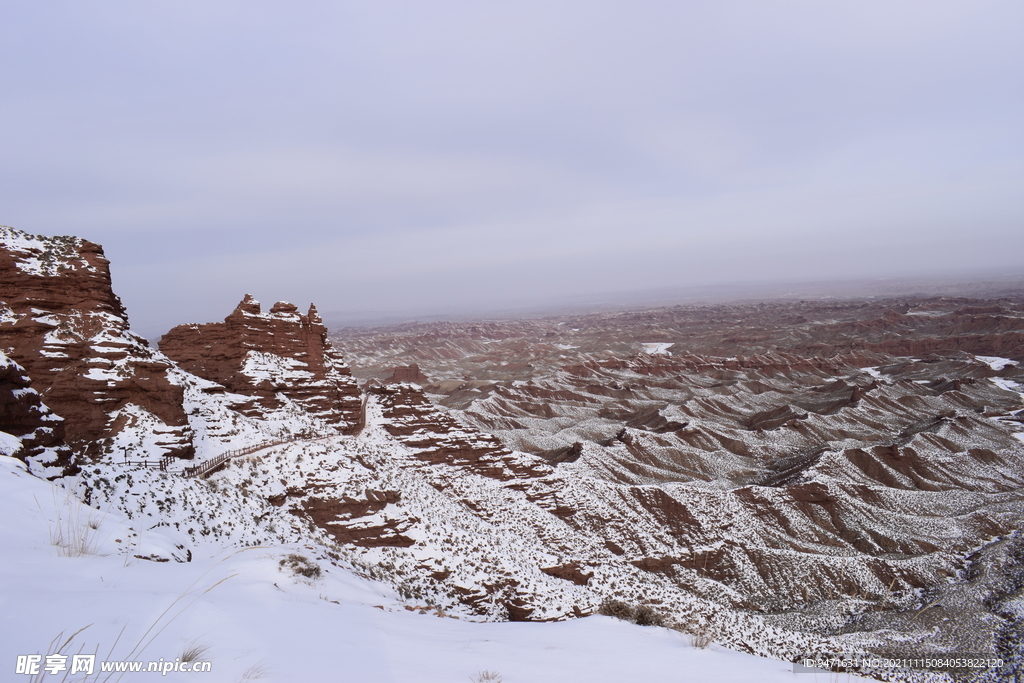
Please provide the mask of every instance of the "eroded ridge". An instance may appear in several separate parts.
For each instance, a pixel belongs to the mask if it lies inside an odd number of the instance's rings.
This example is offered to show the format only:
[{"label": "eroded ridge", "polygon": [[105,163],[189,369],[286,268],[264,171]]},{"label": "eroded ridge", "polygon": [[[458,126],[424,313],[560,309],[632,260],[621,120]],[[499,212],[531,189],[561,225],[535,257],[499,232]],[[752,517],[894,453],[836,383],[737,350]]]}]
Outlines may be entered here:
[{"label": "eroded ridge", "polygon": [[[923,299],[898,301],[693,307],[527,321],[416,324],[385,330],[349,330],[336,336],[361,377],[417,376],[425,393],[457,419],[498,437],[510,449],[537,454],[554,468],[523,489],[583,536],[600,540],[615,557],[679,589],[764,618],[771,624],[852,638],[883,628],[938,632],[934,647],[994,647],[1009,622],[993,618],[991,606],[1000,600],[976,569],[980,557],[992,558],[1006,577],[1022,571],[1014,561],[1024,506],[1024,451],[1021,440],[1024,308],[1018,300]],[[958,624],[936,605],[917,615],[926,594],[939,604],[956,594]]]}]

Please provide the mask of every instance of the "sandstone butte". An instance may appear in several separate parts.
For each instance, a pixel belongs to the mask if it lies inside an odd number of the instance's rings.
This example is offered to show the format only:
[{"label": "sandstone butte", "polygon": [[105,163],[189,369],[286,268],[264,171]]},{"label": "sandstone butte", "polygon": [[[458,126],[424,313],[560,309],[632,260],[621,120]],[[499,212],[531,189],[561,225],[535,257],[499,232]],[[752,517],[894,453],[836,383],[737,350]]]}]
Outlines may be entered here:
[{"label": "sandstone butte", "polygon": [[230,392],[252,397],[252,401],[237,404],[236,409],[254,418],[283,406],[282,396],[294,402],[306,411],[334,426],[342,433],[351,433],[359,427],[361,412],[361,396],[358,386],[342,356],[333,347],[327,337],[327,330],[313,305],[304,316],[292,303],[278,302],[267,312],[262,311],[260,303],[248,293],[224,322],[179,325],[163,336],[159,343],[160,350],[186,371],[224,386]]},{"label": "sandstone butte", "polygon": [[64,419],[64,439],[79,454],[97,459],[124,428],[142,420],[150,426],[163,455],[193,458],[192,434],[183,407],[183,389],[168,378],[173,364],[128,329],[126,310],[111,288],[109,264],[100,245],[75,237],[41,237],[0,225],[0,350],[24,369],[46,406]]}]

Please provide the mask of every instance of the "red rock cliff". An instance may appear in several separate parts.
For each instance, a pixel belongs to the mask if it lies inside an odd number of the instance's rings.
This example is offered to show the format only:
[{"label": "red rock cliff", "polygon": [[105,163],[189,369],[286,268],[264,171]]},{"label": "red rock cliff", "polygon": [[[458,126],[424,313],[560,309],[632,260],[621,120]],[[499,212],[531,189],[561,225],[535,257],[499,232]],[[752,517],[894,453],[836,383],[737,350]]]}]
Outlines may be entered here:
[{"label": "red rock cliff", "polygon": [[51,479],[62,476],[75,474],[79,471],[73,453],[63,441],[65,432],[64,421],[43,404],[38,393],[32,389],[30,380],[21,367],[0,352],[0,432],[16,437],[15,441],[0,436],[0,452],[16,457],[26,462],[32,470]]},{"label": "red rock cliff", "polygon": [[196,375],[223,385],[232,392],[254,397],[255,401],[239,406],[244,413],[256,415],[282,407],[279,393],[344,432],[354,431],[360,419],[360,393],[347,365],[328,340],[327,330],[313,305],[305,316],[291,303],[278,302],[265,314],[254,297],[247,295],[234,311],[221,323],[189,324],[175,327],[160,339],[160,349],[184,369]]},{"label": "red rock cliff", "polygon": [[99,245],[79,238],[33,236],[9,227],[0,227],[0,349],[24,368],[47,405],[66,420],[66,441],[78,452],[95,458],[111,448],[120,433],[135,428],[158,435],[138,457],[159,457],[167,455],[189,458],[193,456],[192,437],[182,405],[183,390],[169,379],[170,362],[129,331],[126,312],[111,287],[109,263]]}]

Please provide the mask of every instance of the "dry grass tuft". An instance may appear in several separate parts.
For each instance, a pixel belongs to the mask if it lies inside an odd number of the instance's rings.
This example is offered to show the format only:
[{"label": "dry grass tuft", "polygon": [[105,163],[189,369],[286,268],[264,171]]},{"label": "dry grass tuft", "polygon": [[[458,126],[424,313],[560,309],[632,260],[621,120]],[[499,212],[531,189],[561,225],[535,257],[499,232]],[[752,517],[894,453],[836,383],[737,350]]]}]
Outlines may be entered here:
[{"label": "dry grass tuft", "polygon": [[685,634],[685,638],[690,646],[699,649],[706,649],[713,641],[713,636],[708,632],[701,633],[691,633]]},{"label": "dry grass tuft", "polygon": [[[63,502],[59,504],[54,493],[53,507],[56,515],[56,521],[49,527],[50,544],[57,548],[58,555],[62,557],[79,557],[99,554],[100,540],[97,533],[101,524],[101,519],[94,510],[83,505],[69,491]],[[42,510],[37,499],[37,506]]]},{"label": "dry grass tuft", "polygon": [[193,662],[199,660],[204,657],[211,648],[209,644],[199,642],[197,638],[186,644],[179,656],[182,662]]},{"label": "dry grass tuft", "polygon": [[712,626],[695,619],[691,619],[681,623],[676,623],[672,625],[673,630],[680,631],[684,639],[691,647],[699,649],[705,649],[714,641],[715,633]]},{"label": "dry grass tuft", "polygon": [[479,672],[476,677],[471,677],[471,681],[475,683],[502,683],[502,676],[497,672],[493,672],[486,670]]},{"label": "dry grass tuft", "polygon": [[270,670],[264,662],[258,662],[245,671],[241,676],[240,681],[251,681],[265,678],[269,675]]}]

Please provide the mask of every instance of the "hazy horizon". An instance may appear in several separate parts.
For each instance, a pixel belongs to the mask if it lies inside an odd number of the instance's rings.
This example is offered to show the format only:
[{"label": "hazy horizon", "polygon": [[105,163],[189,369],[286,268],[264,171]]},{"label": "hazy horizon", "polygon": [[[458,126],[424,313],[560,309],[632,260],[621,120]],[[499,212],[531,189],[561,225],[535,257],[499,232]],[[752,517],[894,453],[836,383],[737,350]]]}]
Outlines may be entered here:
[{"label": "hazy horizon", "polygon": [[[406,324],[451,321],[455,322],[526,319],[580,315],[592,313],[654,309],[678,305],[710,306],[724,304],[768,303],[807,300],[811,301],[889,299],[929,297],[992,298],[1005,296],[1024,297],[1024,268],[995,272],[963,272],[930,277],[787,281],[746,281],[638,291],[602,292],[550,300],[543,304],[503,307],[499,305],[457,310],[356,310],[342,311],[317,309],[331,330],[359,327],[383,327]],[[267,310],[275,301],[260,301]]]},{"label": "hazy horizon", "polygon": [[221,320],[247,291],[263,301],[315,302],[324,315],[470,315],[480,311],[541,310],[595,298],[767,284],[953,278],[1024,270],[1019,240],[1024,231],[1024,42],[1024,6],[1010,2],[866,2],[844,7],[801,2],[690,4],[407,2],[378,5],[253,2],[103,2],[59,6],[8,3],[2,10],[0,141],[0,223],[34,234],[73,234],[102,244],[112,262],[113,282],[138,333],[153,338],[177,323]]}]

